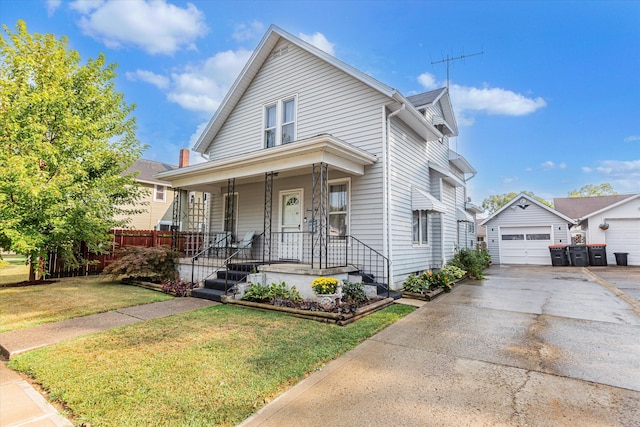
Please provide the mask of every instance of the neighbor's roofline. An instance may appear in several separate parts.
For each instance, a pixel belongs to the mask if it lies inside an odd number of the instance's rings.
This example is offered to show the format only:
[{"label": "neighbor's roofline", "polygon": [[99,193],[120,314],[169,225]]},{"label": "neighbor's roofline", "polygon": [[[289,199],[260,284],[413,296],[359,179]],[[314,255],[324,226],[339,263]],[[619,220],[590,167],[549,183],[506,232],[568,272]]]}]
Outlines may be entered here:
[{"label": "neighbor's roofline", "polygon": [[579,220],[589,219],[589,218],[600,214],[606,211],[614,208],[640,197],[640,194],[633,194],[628,197],[615,203],[608,206],[600,209],[589,214],[583,217],[579,218]]},{"label": "neighbor's roofline", "polygon": [[531,202],[553,214],[563,219],[572,224],[577,224],[577,221],[546,205],[538,201],[534,198],[530,196],[523,192],[518,195],[511,200],[507,203],[500,209],[485,219],[480,225],[484,225],[498,215],[508,208],[521,198],[525,198]]}]

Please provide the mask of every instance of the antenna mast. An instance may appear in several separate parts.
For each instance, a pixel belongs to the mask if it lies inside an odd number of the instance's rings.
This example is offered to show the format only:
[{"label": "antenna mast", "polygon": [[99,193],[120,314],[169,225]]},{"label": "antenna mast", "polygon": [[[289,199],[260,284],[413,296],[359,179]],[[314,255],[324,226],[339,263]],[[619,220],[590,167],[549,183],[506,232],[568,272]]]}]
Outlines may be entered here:
[{"label": "antenna mast", "polygon": [[447,53],[447,57],[441,60],[437,61],[432,61],[431,63],[432,65],[442,63],[446,63],[447,82],[446,84],[447,90],[449,87],[449,64],[450,62],[475,56],[482,55],[485,53],[482,51],[480,52],[479,52],[467,55],[463,55],[456,57],[450,57]]}]

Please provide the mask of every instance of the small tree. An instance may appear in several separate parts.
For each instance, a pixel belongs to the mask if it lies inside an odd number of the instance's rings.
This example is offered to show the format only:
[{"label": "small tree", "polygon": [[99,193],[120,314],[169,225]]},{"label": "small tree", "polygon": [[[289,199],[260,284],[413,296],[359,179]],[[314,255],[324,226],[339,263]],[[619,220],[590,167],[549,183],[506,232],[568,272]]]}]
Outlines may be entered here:
[{"label": "small tree", "polygon": [[568,193],[569,198],[602,196],[614,195],[618,194],[609,183],[603,183],[599,185],[588,184],[582,187],[578,190],[573,190]]},{"label": "small tree", "polygon": [[[508,193],[499,195],[492,195],[485,199],[482,203],[481,207],[485,210],[490,214],[492,214],[497,211],[501,208],[519,195],[519,193],[512,192]],[[532,192],[525,191],[521,193],[523,193],[546,205],[546,206],[553,207],[553,204],[537,196]]]},{"label": "small tree", "polygon": [[122,174],[141,155],[142,147],[135,137],[135,120],[131,115],[134,107],[124,102],[123,95],[114,89],[115,65],[106,65],[104,54],[81,65],[79,54],[68,47],[66,38],[57,39],[54,35],[28,34],[25,22],[18,20],[15,33],[3,26],[6,36],[0,32],[0,247],[30,257],[32,268],[30,279],[34,280],[33,267],[43,264],[49,252],[57,252],[69,266],[78,266],[83,260],[75,249],[78,241],[85,241],[90,251],[99,252],[109,249],[109,229],[125,225],[113,218],[119,213],[129,214],[136,210],[120,208],[135,204],[141,193],[132,176]]}]

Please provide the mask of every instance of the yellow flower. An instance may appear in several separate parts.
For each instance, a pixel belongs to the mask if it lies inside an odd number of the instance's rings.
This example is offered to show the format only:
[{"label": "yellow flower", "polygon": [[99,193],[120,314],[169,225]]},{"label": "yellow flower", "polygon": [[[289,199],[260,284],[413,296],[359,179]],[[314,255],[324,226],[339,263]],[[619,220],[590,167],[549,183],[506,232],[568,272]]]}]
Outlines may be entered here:
[{"label": "yellow flower", "polygon": [[327,277],[318,277],[312,281],[311,287],[316,294],[335,294],[339,280],[335,278]]}]

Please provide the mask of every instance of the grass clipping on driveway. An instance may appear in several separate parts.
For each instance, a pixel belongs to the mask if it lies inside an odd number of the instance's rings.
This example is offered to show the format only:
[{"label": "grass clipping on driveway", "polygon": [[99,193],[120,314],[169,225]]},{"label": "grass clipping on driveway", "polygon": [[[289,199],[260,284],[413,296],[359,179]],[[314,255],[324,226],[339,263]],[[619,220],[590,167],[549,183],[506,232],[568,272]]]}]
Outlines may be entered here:
[{"label": "grass clipping on driveway", "polygon": [[98,426],[174,426],[178,425],[205,426],[215,425],[230,426],[242,421],[279,394],[328,361],[335,358],[412,311],[412,307],[396,304],[344,327],[325,324],[279,314],[221,305],[111,330],[20,355],[10,361],[10,367],[28,373],[50,393],[49,398],[63,402],[74,415],[76,423],[88,423]]},{"label": "grass clipping on driveway", "polygon": [[134,286],[120,284],[100,276],[87,277],[59,279],[57,283],[0,289],[0,333],[97,313],[174,298],[166,294]]}]

